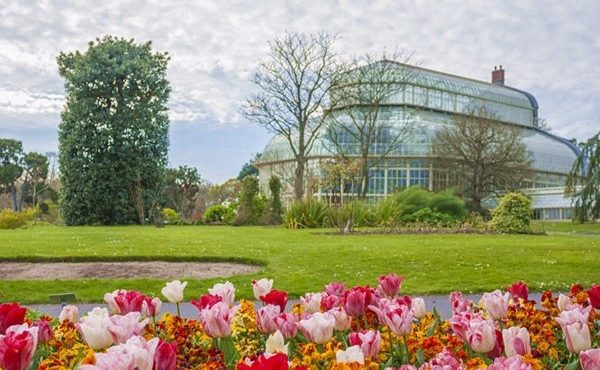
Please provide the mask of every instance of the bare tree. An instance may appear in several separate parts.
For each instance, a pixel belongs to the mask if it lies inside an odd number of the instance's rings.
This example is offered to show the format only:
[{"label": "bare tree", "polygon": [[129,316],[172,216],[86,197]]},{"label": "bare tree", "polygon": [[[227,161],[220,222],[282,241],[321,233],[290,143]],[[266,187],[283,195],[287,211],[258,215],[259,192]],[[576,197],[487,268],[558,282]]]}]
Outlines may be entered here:
[{"label": "bare tree", "polygon": [[386,113],[387,106],[393,103],[393,98],[403,91],[412,70],[406,66],[409,58],[403,56],[399,51],[388,55],[375,57],[368,55],[353,61],[331,89],[333,104],[328,111],[328,127],[326,131],[326,140],[331,150],[341,157],[359,159],[361,166],[357,181],[359,198],[364,199],[368,193],[369,169],[376,166],[401,145],[409,130],[409,125],[398,125],[398,117],[388,117]]},{"label": "bare tree", "polygon": [[326,33],[304,34],[291,32],[270,43],[270,59],[260,64],[253,80],[259,91],[248,99],[242,110],[242,114],[250,120],[285,138],[289,144],[295,160],[294,187],[294,197],[299,200],[304,196],[304,180],[308,157],[324,121],[323,112],[329,104],[329,89],[331,82],[340,72],[338,65],[338,55],[333,48],[337,37]]},{"label": "bare tree", "polygon": [[437,161],[437,167],[441,169],[447,169],[450,180],[450,186],[454,186],[468,200],[473,211],[482,212],[481,202],[488,195],[495,194],[499,191],[512,190],[518,188],[521,182],[530,176],[531,158],[526,146],[522,140],[522,129],[517,126],[506,124],[499,122],[497,115],[484,107],[470,108],[462,115],[454,115],[453,123],[437,131],[432,141],[432,149]]}]

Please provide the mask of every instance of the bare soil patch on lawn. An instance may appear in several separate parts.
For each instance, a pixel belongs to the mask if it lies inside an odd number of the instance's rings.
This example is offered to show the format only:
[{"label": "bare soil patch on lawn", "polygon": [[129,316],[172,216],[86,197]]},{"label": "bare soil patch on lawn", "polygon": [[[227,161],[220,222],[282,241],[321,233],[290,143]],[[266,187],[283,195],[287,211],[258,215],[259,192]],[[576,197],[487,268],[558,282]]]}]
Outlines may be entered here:
[{"label": "bare soil patch on lawn", "polygon": [[181,279],[188,278],[203,279],[255,273],[262,269],[261,266],[224,262],[176,262],[154,261],[134,262],[127,262],[35,262],[0,262],[0,280],[65,280],[98,278],[99,279],[153,278],[168,279]]}]

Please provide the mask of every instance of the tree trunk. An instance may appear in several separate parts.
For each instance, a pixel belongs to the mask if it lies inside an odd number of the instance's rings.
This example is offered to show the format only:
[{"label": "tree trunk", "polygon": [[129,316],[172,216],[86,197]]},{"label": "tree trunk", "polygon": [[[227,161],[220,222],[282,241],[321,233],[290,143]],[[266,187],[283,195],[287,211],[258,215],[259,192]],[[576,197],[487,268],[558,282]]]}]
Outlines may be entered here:
[{"label": "tree trunk", "polygon": [[359,198],[362,200],[366,199],[366,196],[368,192],[369,172],[368,162],[365,158],[364,163],[362,170],[361,189],[359,194]]},{"label": "tree trunk", "polygon": [[139,177],[138,177],[132,185],[131,190],[132,198],[138,217],[139,223],[143,225],[146,223],[145,208],[145,204],[143,195],[143,191]]},{"label": "tree trunk", "polygon": [[18,210],[17,190],[15,185],[13,184],[12,183],[10,190],[10,195],[12,207],[12,210],[15,212],[19,211]]},{"label": "tree trunk", "polygon": [[304,159],[296,159],[297,166],[295,170],[294,185],[294,191],[295,199],[298,201],[302,200],[304,196],[304,176],[306,160]]}]

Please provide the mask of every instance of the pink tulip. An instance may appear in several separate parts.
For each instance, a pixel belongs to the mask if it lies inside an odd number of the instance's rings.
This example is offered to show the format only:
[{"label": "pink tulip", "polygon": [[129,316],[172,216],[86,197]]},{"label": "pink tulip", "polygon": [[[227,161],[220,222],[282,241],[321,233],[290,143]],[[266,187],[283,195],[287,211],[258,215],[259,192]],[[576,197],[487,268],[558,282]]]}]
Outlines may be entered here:
[{"label": "pink tulip", "polygon": [[401,283],[404,279],[404,277],[396,275],[395,272],[387,275],[381,275],[379,278],[379,290],[385,294],[388,298],[393,298],[399,293]]},{"label": "pink tulip", "polygon": [[153,359],[154,361],[154,370],[172,370],[176,369],[176,365],[177,345],[174,343],[170,343],[159,340],[154,351]]},{"label": "pink tulip", "polygon": [[285,339],[290,339],[296,336],[298,328],[297,325],[298,320],[295,315],[290,314],[283,312],[273,319],[276,330],[279,330]]},{"label": "pink tulip", "polygon": [[201,296],[198,300],[193,300],[191,301],[192,305],[193,305],[198,308],[199,311],[202,311],[204,309],[212,307],[215,304],[223,301],[222,297],[216,295],[206,294]]},{"label": "pink tulip", "polygon": [[300,297],[300,300],[304,308],[305,312],[310,314],[320,312],[321,306],[321,300],[322,298],[321,293],[306,293],[304,297]]},{"label": "pink tulip", "polygon": [[157,297],[151,298],[149,297],[145,297],[143,302],[142,304],[142,308],[141,310],[142,314],[151,317],[155,317],[160,311],[162,303],[160,299]]},{"label": "pink tulip", "polygon": [[470,311],[462,311],[453,315],[449,322],[454,333],[457,336],[464,342],[468,342],[468,333],[470,321],[474,319],[481,319],[481,313],[474,313]]},{"label": "pink tulip", "polygon": [[269,304],[265,306],[260,308],[256,312],[256,318],[258,329],[263,333],[267,334],[271,334],[278,330],[274,321],[276,317],[280,316],[280,307],[275,305]]},{"label": "pink tulip", "polygon": [[505,316],[508,309],[508,304],[510,297],[510,293],[502,294],[501,290],[497,290],[491,293],[484,293],[482,299],[483,305],[486,310],[493,319],[498,320],[502,320]]},{"label": "pink tulip", "polygon": [[120,310],[118,305],[116,302],[115,297],[119,294],[125,293],[127,291],[125,290],[119,289],[121,290],[116,290],[111,293],[105,293],[104,298],[104,299],[107,304],[109,308],[109,311],[114,314],[120,314]]},{"label": "pink tulip", "polygon": [[426,364],[425,369],[440,370],[464,370],[465,368],[461,361],[453,356],[453,355],[445,346],[443,351],[439,353]]},{"label": "pink tulip", "polygon": [[138,312],[131,312],[125,315],[115,315],[110,317],[110,325],[108,326],[108,330],[111,335],[113,342],[117,344],[125,343],[130,337],[141,335],[145,327],[149,321],[148,317],[140,322],[141,314]]},{"label": "pink tulip", "polygon": [[579,352],[580,363],[583,370],[595,370],[600,369],[600,347],[595,349],[591,349]]},{"label": "pink tulip", "polygon": [[484,320],[479,318],[477,319],[472,319],[469,323],[469,327],[466,333],[469,345],[475,352],[484,353],[490,352],[496,347],[497,337],[494,322],[490,320]]},{"label": "pink tulip", "polygon": [[372,330],[370,331],[358,332],[354,332],[349,335],[349,341],[351,345],[355,345],[359,346],[365,357],[369,357],[374,358],[378,355],[381,345],[381,336],[378,330]]},{"label": "pink tulip", "polygon": [[82,365],[78,367],[78,370],[110,370],[123,369],[130,370],[136,369],[136,360],[133,354],[129,353],[109,352],[104,353],[95,353],[95,365]]},{"label": "pink tulip", "polygon": [[364,287],[355,287],[345,292],[345,304],[344,308],[349,315],[353,317],[358,317],[364,314],[367,307],[371,302],[372,290],[368,288]]},{"label": "pink tulip", "polygon": [[558,298],[557,305],[560,311],[564,311],[568,310],[572,308],[572,305],[571,298],[561,293]]},{"label": "pink tulip", "polygon": [[578,354],[582,351],[592,348],[591,336],[588,324],[584,324],[577,322],[569,325],[566,325],[563,331],[564,336],[566,341],[567,349],[574,354]]},{"label": "pink tulip", "polygon": [[588,318],[592,308],[591,306],[584,308],[582,306],[574,304],[571,309],[561,312],[556,320],[561,326],[568,350],[573,353],[577,354],[592,347],[591,342],[591,337],[588,322]]},{"label": "pink tulip", "polygon": [[532,365],[524,361],[522,356],[518,355],[515,355],[508,358],[504,357],[500,357],[496,358],[492,364],[488,368],[488,370],[534,370]]},{"label": "pink tulip", "polygon": [[229,305],[223,302],[219,302],[209,308],[205,309],[200,312],[200,318],[205,331],[207,335],[213,338],[221,338],[228,337],[231,333],[231,323],[238,307],[229,307]]},{"label": "pink tulip", "polygon": [[143,303],[146,297],[146,296],[136,291],[126,291],[118,294],[114,297],[115,302],[119,309],[119,312],[122,316],[131,312],[141,312]]},{"label": "pink tulip", "polygon": [[224,283],[219,283],[215,284],[212,288],[208,290],[210,294],[220,296],[224,303],[228,304],[229,306],[233,306],[235,298],[235,288],[233,284],[228,281]]},{"label": "pink tulip", "polygon": [[326,343],[333,335],[333,331],[335,324],[335,319],[331,314],[318,312],[313,314],[307,319],[303,319],[298,323],[298,327],[309,341],[318,344]]},{"label": "pink tulip", "polygon": [[470,301],[464,297],[463,293],[455,291],[455,292],[450,293],[450,298],[452,310],[453,314],[458,314],[458,313],[471,311],[471,308]]},{"label": "pink tulip", "polygon": [[413,314],[412,310],[408,306],[404,305],[396,305],[391,307],[389,311],[385,313],[386,319],[386,323],[390,329],[393,333],[400,336],[404,336],[410,334],[412,328]]},{"label": "pink tulip", "polygon": [[[133,336],[124,343],[108,348],[106,352],[108,355],[113,356],[113,355],[124,358],[129,358],[133,359],[133,369],[140,370],[153,370],[154,355],[153,350],[154,344],[147,342],[142,336]],[[111,370],[115,368],[108,368]]]},{"label": "pink tulip", "polygon": [[531,348],[529,332],[526,328],[518,327],[510,327],[510,328],[502,330],[502,336],[505,350],[507,357],[510,357],[517,354],[522,356],[526,355],[531,354]]},{"label": "pink tulip", "polygon": [[260,297],[263,296],[267,295],[272,289],[273,285],[273,281],[274,280],[270,279],[263,278],[259,280],[253,280],[252,282],[253,292],[256,300],[260,300]]},{"label": "pink tulip", "polygon": [[331,309],[339,306],[341,302],[341,298],[339,296],[335,295],[330,295],[324,292],[321,296],[321,310],[326,311],[332,310]]},{"label": "pink tulip", "polygon": [[327,312],[334,316],[336,321],[334,329],[338,331],[345,331],[351,329],[352,319],[345,311],[343,307],[337,307],[327,311]]},{"label": "pink tulip", "polygon": [[37,332],[38,336],[37,342],[41,344],[46,344],[50,339],[54,338],[54,333],[51,327],[49,322],[45,320],[39,320],[34,322],[33,321],[32,326],[39,328]]},{"label": "pink tulip", "polygon": [[345,290],[345,286],[341,283],[337,282],[333,282],[325,286],[325,292],[329,295],[334,295],[339,297],[343,297]]},{"label": "pink tulip", "polygon": [[31,364],[36,345],[37,338],[34,338],[34,334],[29,331],[25,330],[19,332],[13,331],[7,332],[7,335],[0,335],[0,368],[7,370],[23,370],[28,369]]},{"label": "pink tulip", "polygon": [[382,298],[377,301],[377,305],[369,305],[368,308],[376,314],[380,323],[385,324],[386,320],[386,313],[390,310],[392,306],[397,305],[397,302],[395,302],[389,299],[385,298]]}]

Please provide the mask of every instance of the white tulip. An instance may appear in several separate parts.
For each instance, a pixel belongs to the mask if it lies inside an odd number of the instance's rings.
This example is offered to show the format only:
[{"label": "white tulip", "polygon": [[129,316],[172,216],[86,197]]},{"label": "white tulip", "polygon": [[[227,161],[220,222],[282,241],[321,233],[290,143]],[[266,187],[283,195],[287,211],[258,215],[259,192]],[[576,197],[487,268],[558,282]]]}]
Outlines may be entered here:
[{"label": "white tulip", "polygon": [[322,296],[320,293],[306,293],[304,297],[300,297],[300,301],[304,307],[305,313],[314,314],[312,313],[320,312]]},{"label": "white tulip", "polygon": [[168,283],[162,288],[161,292],[169,302],[174,303],[179,303],[183,301],[183,291],[187,285],[187,281],[182,283],[178,280],[173,281]]},{"label": "white tulip", "polygon": [[283,336],[278,329],[275,333],[270,335],[266,342],[265,348],[265,352],[273,354],[276,353],[283,353],[288,355],[288,345],[285,345]]},{"label": "white tulip", "polygon": [[413,312],[413,316],[418,319],[419,319],[423,318],[426,314],[427,312],[425,302],[423,298],[417,297],[419,298],[413,298],[411,301],[411,307]]},{"label": "white tulip", "polygon": [[336,359],[338,363],[357,363],[364,366],[364,355],[362,351],[358,345],[349,347],[345,350],[338,350],[336,353]]},{"label": "white tulip", "polygon": [[273,283],[273,279],[269,279],[263,278],[259,280],[254,280],[252,283],[253,288],[253,292],[256,300],[260,300],[260,297],[263,296],[267,295],[272,289]]},{"label": "white tulip", "polygon": [[67,320],[72,323],[76,323],[79,321],[80,317],[79,311],[77,306],[72,305],[68,305],[64,307],[63,308],[59,316],[59,320],[61,323],[66,320]]}]

